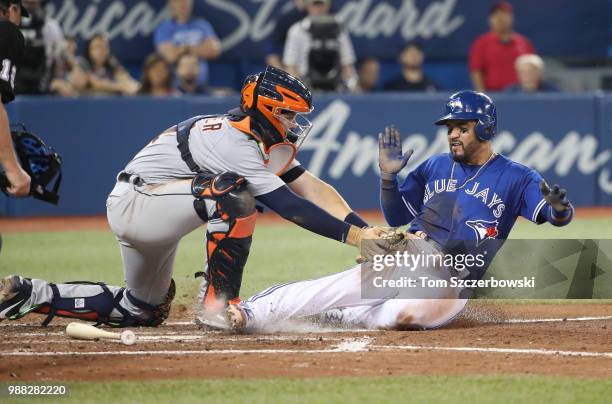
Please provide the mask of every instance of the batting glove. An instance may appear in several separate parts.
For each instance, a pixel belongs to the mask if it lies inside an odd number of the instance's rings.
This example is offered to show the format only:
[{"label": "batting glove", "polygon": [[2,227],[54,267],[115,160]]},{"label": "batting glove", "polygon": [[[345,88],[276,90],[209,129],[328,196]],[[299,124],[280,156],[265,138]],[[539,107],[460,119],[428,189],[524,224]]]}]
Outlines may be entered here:
[{"label": "batting glove", "polygon": [[546,201],[552,208],[555,212],[562,213],[572,208],[567,197],[567,193],[566,189],[562,189],[556,183],[551,189],[543,178],[540,183],[540,189],[541,193]]}]

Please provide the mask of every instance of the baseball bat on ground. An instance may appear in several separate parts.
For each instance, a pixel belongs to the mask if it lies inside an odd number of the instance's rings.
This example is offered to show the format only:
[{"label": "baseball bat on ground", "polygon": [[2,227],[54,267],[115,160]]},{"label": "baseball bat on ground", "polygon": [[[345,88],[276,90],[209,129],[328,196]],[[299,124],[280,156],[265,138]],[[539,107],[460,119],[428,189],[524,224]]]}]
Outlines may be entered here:
[{"label": "baseball bat on ground", "polygon": [[119,340],[126,345],[132,345],[136,343],[136,335],[130,330],[126,330],[120,333],[110,332],[102,330],[91,325],[75,322],[71,322],[66,328],[66,334],[72,338],[85,340],[108,339]]}]

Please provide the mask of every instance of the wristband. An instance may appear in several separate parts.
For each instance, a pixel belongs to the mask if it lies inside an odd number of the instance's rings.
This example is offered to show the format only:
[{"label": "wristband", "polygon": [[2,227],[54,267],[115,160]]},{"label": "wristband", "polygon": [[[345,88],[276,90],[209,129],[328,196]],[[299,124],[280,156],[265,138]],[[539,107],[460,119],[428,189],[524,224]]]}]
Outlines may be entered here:
[{"label": "wristband", "polygon": [[573,211],[573,207],[571,205],[565,210],[560,212],[555,210],[551,205],[550,208],[550,214],[552,219],[557,222],[563,222],[568,220],[571,216]]},{"label": "wristband", "polygon": [[355,212],[351,212],[344,218],[344,222],[354,225],[361,228],[369,227],[369,225]]}]

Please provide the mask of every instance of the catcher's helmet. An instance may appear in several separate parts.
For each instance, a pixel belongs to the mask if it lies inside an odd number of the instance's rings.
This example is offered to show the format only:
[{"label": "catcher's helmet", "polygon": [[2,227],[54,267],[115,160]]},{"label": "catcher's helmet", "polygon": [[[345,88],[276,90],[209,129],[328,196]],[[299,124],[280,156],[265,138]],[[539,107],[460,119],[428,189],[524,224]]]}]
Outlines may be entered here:
[{"label": "catcher's helmet", "polygon": [[[31,179],[30,195],[37,199],[57,205],[59,200],[59,190],[62,178],[61,167],[62,161],[60,156],[53,148],[46,145],[41,138],[26,129],[24,125],[19,124],[12,127],[11,133],[16,153],[21,166]],[[8,195],[7,189],[11,186],[4,172],[0,172],[0,190]],[[55,182],[51,190],[45,189],[55,178]]]},{"label": "catcher's helmet", "polygon": [[483,141],[491,140],[496,135],[497,127],[496,107],[490,97],[483,93],[469,90],[465,90],[456,93],[450,96],[448,101],[445,106],[445,115],[434,123],[437,125],[443,125],[450,120],[472,120],[477,121],[475,129],[476,135]]},{"label": "catcher's helmet", "polygon": [[[300,115],[309,113],[313,110],[311,92],[303,82],[282,70],[268,66],[264,72],[248,76],[245,81],[241,94],[241,109],[256,122],[253,135],[262,142],[266,150],[276,144],[288,141],[299,147],[309,132],[312,125],[306,118]],[[301,122],[296,121],[299,117]]]}]

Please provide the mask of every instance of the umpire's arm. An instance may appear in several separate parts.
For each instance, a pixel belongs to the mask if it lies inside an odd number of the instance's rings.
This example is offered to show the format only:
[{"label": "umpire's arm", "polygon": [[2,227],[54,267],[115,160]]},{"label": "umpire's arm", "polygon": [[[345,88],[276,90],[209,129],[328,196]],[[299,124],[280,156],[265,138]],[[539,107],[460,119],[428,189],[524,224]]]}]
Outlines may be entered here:
[{"label": "umpire's arm", "polygon": [[18,197],[23,197],[29,195],[30,189],[30,178],[27,173],[23,170],[17,161],[12,142],[8,117],[4,105],[0,102],[0,164],[5,171],[6,176],[10,184],[7,190],[11,195]]},{"label": "umpire's arm", "polygon": [[352,210],[348,204],[342,197],[335,188],[312,174],[306,170],[304,170],[298,177],[287,183],[291,190],[300,196],[318,206],[336,218],[359,227],[366,227],[369,225]]}]

